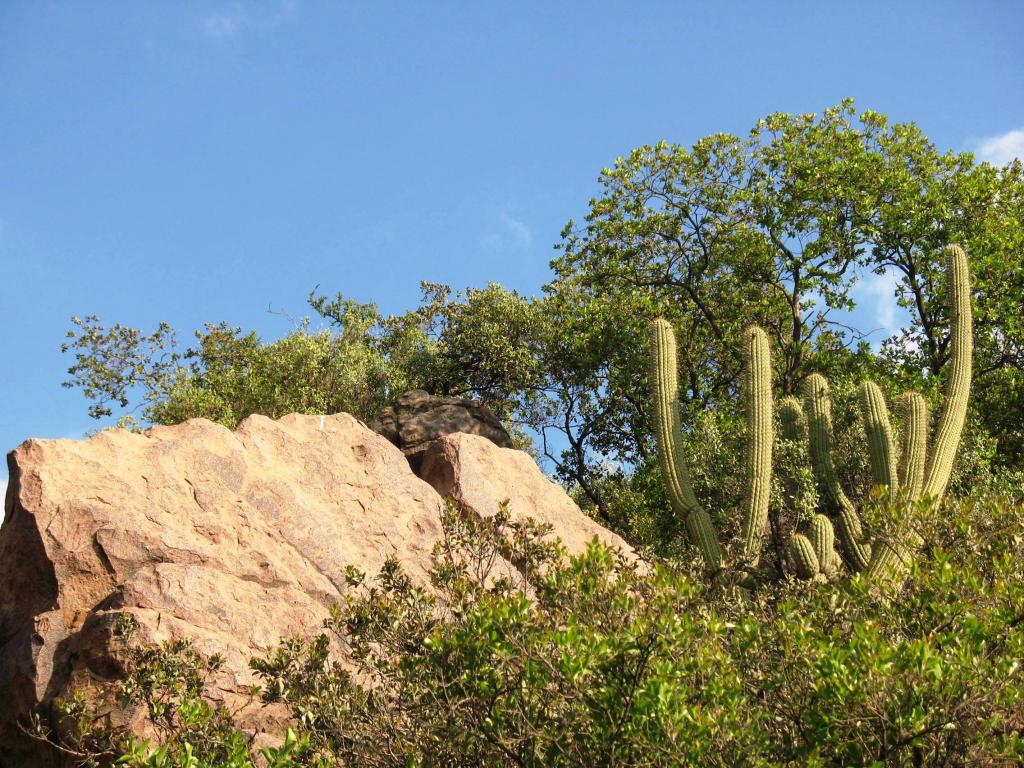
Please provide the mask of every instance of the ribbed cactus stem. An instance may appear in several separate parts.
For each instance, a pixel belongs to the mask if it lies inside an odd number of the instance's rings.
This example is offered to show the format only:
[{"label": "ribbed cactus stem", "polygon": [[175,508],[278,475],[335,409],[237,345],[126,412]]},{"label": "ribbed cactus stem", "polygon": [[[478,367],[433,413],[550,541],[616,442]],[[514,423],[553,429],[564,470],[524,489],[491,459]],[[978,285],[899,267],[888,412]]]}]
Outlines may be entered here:
[{"label": "ribbed cactus stem", "polygon": [[655,433],[659,462],[673,509],[684,521],[694,544],[698,546],[709,570],[718,570],[722,563],[722,551],[710,517],[696,499],[690,480],[684,456],[682,431],[678,407],[678,381],[675,337],[673,327],[666,320],[659,318],[651,323],[652,354],[651,377],[654,400]]},{"label": "ribbed cactus stem", "polygon": [[811,458],[818,484],[830,506],[837,525],[839,538],[850,565],[857,571],[865,570],[870,562],[871,546],[864,540],[861,522],[853,505],[842,491],[834,467],[832,456],[832,437],[831,404],[827,381],[819,374],[811,374],[805,382],[804,390]]},{"label": "ribbed cactus stem", "polygon": [[692,541],[698,546],[709,570],[719,570],[722,566],[722,552],[716,530],[709,515],[702,507],[690,512],[685,519],[687,529]]},{"label": "ribbed cactus stem", "polygon": [[790,541],[789,552],[791,560],[798,576],[804,579],[811,579],[819,573],[820,567],[812,542],[805,536],[801,534],[795,534]]},{"label": "ribbed cactus stem", "polygon": [[825,515],[817,514],[812,519],[808,531],[808,537],[813,547],[818,563],[823,569],[830,561],[834,552],[834,530],[831,522]]},{"label": "ribbed cactus stem", "polygon": [[920,393],[909,391],[902,395],[899,402],[900,414],[903,425],[902,452],[899,467],[899,477],[901,486],[910,499],[918,498],[923,487],[927,453],[928,423],[928,405]]},{"label": "ribbed cactus stem", "polygon": [[742,527],[743,545],[743,559],[749,563],[756,563],[760,556],[767,525],[771,483],[773,439],[773,415],[771,385],[771,367],[769,343],[766,333],[758,326],[750,326],[745,333],[745,364],[743,386],[746,403],[747,436],[745,473],[746,481],[745,507]]},{"label": "ribbed cactus stem", "polygon": [[821,568],[823,574],[830,577],[838,573],[841,567],[841,559],[838,553],[833,549],[828,560]]},{"label": "ribbed cactus stem", "polygon": [[865,431],[867,436],[870,461],[875,483],[886,487],[893,498],[898,490],[898,476],[890,420],[883,393],[874,382],[864,381],[860,387],[860,400]]},{"label": "ribbed cactus stem", "polygon": [[879,539],[874,542],[870,564],[866,571],[869,576],[882,579],[896,578],[905,571],[913,555],[913,549],[920,544],[920,537],[915,534],[908,536],[907,543],[891,540],[885,540]]},{"label": "ribbed cactus stem", "polygon": [[945,401],[936,434],[924,485],[923,492],[934,499],[942,498],[948,483],[956,453],[958,449],[966,416],[972,375],[973,333],[969,268],[966,254],[959,246],[951,245],[944,248],[947,264],[948,298],[951,327],[951,345],[946,384]]},{"label": "ribbed cactus stem", "polygon": [[790,441],[799,441],[803,439],[806,424],[803,409],[799,401],[793,397],[785,397],[779,403],[779,413],[783,438]]}]

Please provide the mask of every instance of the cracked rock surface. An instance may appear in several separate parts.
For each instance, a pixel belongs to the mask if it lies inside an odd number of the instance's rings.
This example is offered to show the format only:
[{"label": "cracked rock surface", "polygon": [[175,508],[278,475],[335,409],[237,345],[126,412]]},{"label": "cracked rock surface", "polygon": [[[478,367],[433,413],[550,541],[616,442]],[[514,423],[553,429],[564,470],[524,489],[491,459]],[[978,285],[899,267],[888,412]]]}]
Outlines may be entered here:
[{"label": "cracked rock surface", "polygon": [[[373,577],[392,554],[415,581],[426,583],[432,549],[441,537],[442,495],[412,472],[403,451],[350,415],[313,416],[293,414],[276,420],[251,415],[234,431],[202,419],[136,433],[109,429],[87,440],[28,440],[9,455],[10,480],[0,536],[0,768],[50,765],[51,756],[18,734],[17,722],[71,688],[89,690],[121,673],[111,632],[118,615],[131,614],[140,628],[136,640],[147,643],[187,637],[202,655],[222,654],[226,661],[208,689],[232,709],[247,700],[247,686],[257,682],[247,663],[291,635],[314,636],[345,590],[346,567],[353,565]],[[516,516],[531,514],[550,523],[575,552],[596,532],[613,544],[624,544],[584,515],[522,452],[501,448],[478,436],[462,441],[451,436],[433,452],[432,475],[442,493],[458,497],[465,509],[487,515],[510,496]],[[251,704],[238,712],[239,725],[257,734],[284,732],[284,711]]]},{"label": "cracked rock surface", "polygon": [[105,431],[88,440],[29,440],[9,455],[11,479],[0,543],[0,707],[0,746],[13,740],[12,720],[76,683],[105,678],[117,667],[108,650],[113,620],[123,612],[135,616],[143,643],[187,636],[201,654],[223,654],[227,660],[214,688],[227,702],[255,681],[247,661],[291,634],[314,635],[345,588],[345,566],[354,565],[374,575],[392,553],[414,577],[424,579],[433,545],[439,538],[442,500],[432,488],[412,474],[401,452],[348,414],[323,417],[293,415],[274,421],[262,416],[249,417],[234,431],[202,419],[136,434],[121,430]]},{"label": "cracked rock surface", "polygon": [[367,424],[402,450],[414,471],[419,475],[423,455],[433,442],[447,434],[471,434],[483,437],[499,447],[512,448],[513,441],[504,427],[485,404],[465,398],[434,396],[423,390],[411,390],[401,395],[393,405],[385,407]]}]

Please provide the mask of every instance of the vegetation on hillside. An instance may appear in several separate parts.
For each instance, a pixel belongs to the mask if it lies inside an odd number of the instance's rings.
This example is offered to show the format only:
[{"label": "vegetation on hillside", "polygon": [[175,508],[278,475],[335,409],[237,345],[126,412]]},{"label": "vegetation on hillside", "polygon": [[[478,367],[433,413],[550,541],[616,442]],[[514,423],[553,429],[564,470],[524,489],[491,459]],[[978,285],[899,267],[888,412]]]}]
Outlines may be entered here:
[{"label": "vegetation on hillside", "polygon": [[[285,744],[265,756],[271,766],[546,766],[1017,765],[1024,757],[1024,613],[1024,508],[993,497],[950,504],[942,511],[922,509],[928,552],[914,564],[899,601],[881,599],[864,577],[833,584],[786,581],[743,601],[706,587],[696,562],[662,562],[648,572],[594,542],[585,554],[558,565],[554,548],[531,527],[509,527],[507,517],[473,523],[453,511],[444,521],[447,535],[435,554],[432,591],[413,584],[393,562],[378,575],[350,574],[350,594],[318,638],[295,638],[252,666],[262,678],[264,701],[287,703],[296,723]],[[144,706],[163,741],[158,747],[105,727],[82,700],[66,703],[64,748],[84,756],[122,755],[122,766],[239,768],[251,765],[248,739],[232,727],[226,713],[202,702],[204,665],[184,642],[171,642],[159,649],[135,648],[117,692],[123,704]],[[520,581],[486,579],[495,548],[504,547],[519,564]],[[341,666],[327,655],[331,636],[350,648],[352,665]]]},{"label": "vegetation on hillside", "polygon": [[[481,397],[528,442],[531,434],[583,507],[650,556],[649,569],[597,546],[565,563],[534,527],[449,516],[429,590],[411,583],[393,563],[380,574],[351,574],[350,593],[319,638],[290,638],[272,657],[254,661],[266,702],[285,702],[296,719],[285,745],[262,756],[272,765],[1013,765],[1024,759],[1024,611],[1022,471],[1024,462],[1024,359],[1024,165],[975,165],[969,154],[940,153],[918,130],[844,103],[819,115],[770,115],[743,138],[716,133],[688,149],[663,143],[637,149],[605,171],[583,224],[568,223],[543,296],[529,299],[496,285],[458,292],[426,283],[420,307],[393,317],[347,298],[309,297],[325,328],[307,321],[276,342],[223,325],[210,325],[182,353],[169,326],[151,332],[76,318],[65,349],[76,354],[67,385],[82,388],[98,418],[124,408],[145,422],[174,423],[200,415],[232,427],[247,415],[347,411],[366,418],[409,387]],[[99,726],[84,700],[64,702],[63,745],[86,760],[119,756],[129,766],[246,766],[251,746],[222,713],[202,702],[203,662],[182,642],[159,649],[134,648],[118,697],[148,710],[164,741],[159,749]],[[840,323],[840,311],[852,308],[857,274],[891,271],[912,324],[873,355],[864,335]],[[501,547],[518,563],[520,581],[487,579],[478,566]],[[901,579],[876,580],[872,551],[899,555]],[[966,262],[944,269],[942,251],[959,242],[971,258]],[[914,391],[893,423],[884,404],[906,388]],[[350,650],[354,670],[328,655],[332,637]],[[851,503],[839,488],[873,489]],[[941,414],[926,455],[929,414]]]},{"label": "vegetation on hillside", "polygon": [[[64,348],[76,356],[66,386],[81,388],[98,418],[122,410],[142,422],[174,423],[199,415],[232,427],[249,413],[326,412],[345,410],[363,418],[410,387],[483,398],[506,422],[540,437],[538,449],[600,519],[614,523],[612,506],[652,469],[654,449],[648,382],[647,322],[662,315],[678,330],[683,423],[695,426],[709,410],[724,437],[735,420],[743,330],[753,322],[767,330],[773,350],[774,391],[792,396],[809,373],[822,372],[837,390],[870,374],[887,394],[915,388],[935,407],[950,349],[941,248],[957,242],[970,254],[975,296],[975,376],[970,439],[984,462],[1019,468],[1024,460],[1024,412],[1012,405],[1024,397],[1024,323],[1017,306],[1024,291],[1024,165],[976,165],[969,153],[940,152],[913,124],[889,124],[884,116],[844,103],[819,115],[770,115],[745,138],[716,133],[687,148],[666,143],[638,148],[600,174],[600,190],[582,224],[568,223],[552,267],[554,275],[540,297],[527,298],[496,285],[456,292],[444,285],[424,284],[421,306],[398,316],[382,316],[374,306],[343,297],[310,296],[319,323],[302,322],[292,333],[269,343],[240,328],[209,324],[186,349],[166,324],[151,333],[89,317],[77,318]],[[900,303],[910,312],[910,325],[873,356],[861,332],[844,326],[835,312],[853,306],[857,276],[886,269],[896,275]],[[637,510],[656,529],[672,528],[658,508]],[[673,538],[663,529],[650,543]]]}]

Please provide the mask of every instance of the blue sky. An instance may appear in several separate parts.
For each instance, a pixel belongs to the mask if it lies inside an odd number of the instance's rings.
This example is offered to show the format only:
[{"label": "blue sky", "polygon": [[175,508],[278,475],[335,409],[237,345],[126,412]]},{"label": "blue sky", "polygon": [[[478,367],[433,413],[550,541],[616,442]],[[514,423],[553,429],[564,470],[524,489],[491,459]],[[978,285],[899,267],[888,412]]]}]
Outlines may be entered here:
[{"label": "blue sky", "polygon": [[[466,287],[495,281],[533,295],[549,277],[548,264],[564,222],[585,212],[600,170],[637,145],[662,140],[686,144],[715,131],[745,133],[759,117],[774,111],[815,112],[849,97],[898,121],[914,120],[941,148],[970,149],[998,163],[1024,151],[1024,2],[1002,2],[518,2],[71,2],[1,0],[0,15],[0,345],[4,366],[0,376],[0,449],[9,450],[28,437],[76,436],[93,427],[80,392],[60,388],[70,361],[58,351],[71,315],[91,314],[149,330],[164,319],[188,337],[205,322],[225,320],[274,338],[291,329],[281,313],[303,316],[307,294],[317,285],[398,312],[416,305],[421,279]],[[862,288],[867,324],[897,326],[889,286],[882,280]]]}]

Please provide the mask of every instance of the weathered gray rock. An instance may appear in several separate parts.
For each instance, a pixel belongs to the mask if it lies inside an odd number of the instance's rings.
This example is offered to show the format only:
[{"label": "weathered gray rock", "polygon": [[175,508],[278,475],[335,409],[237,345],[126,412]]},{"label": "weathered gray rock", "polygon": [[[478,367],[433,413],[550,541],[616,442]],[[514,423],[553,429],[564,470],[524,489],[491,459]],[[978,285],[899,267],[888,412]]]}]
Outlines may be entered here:
[{"label": "weathered gray rock", "polygon": [[403,451],[414,471],[419,471],[423,453],[431,442],[445,435],[456,433],[479,435],[499,446],[509,448],[513,446],[511,438],[500,422],[484,404],[468,399],[434,396],[423,390],[411,390],[400,397],[394,405],[382,409],[369,424],[370,428],[382,435]]}]

